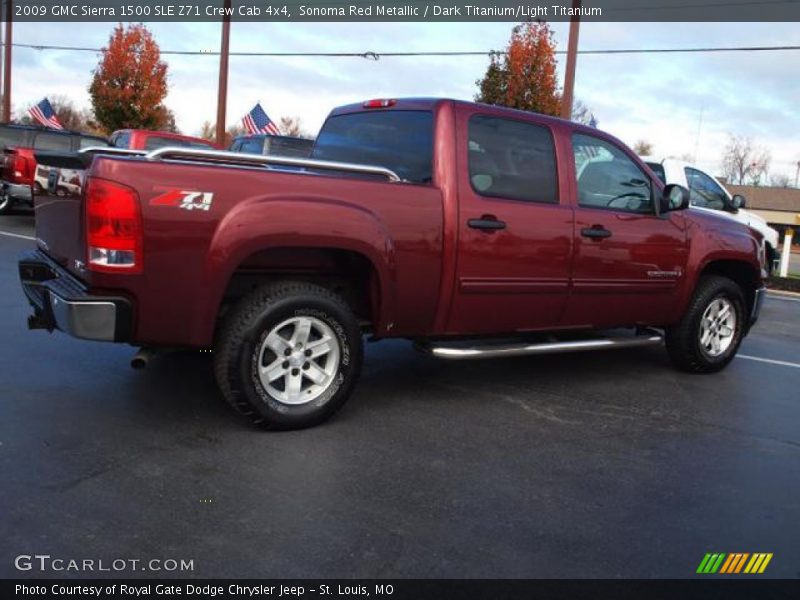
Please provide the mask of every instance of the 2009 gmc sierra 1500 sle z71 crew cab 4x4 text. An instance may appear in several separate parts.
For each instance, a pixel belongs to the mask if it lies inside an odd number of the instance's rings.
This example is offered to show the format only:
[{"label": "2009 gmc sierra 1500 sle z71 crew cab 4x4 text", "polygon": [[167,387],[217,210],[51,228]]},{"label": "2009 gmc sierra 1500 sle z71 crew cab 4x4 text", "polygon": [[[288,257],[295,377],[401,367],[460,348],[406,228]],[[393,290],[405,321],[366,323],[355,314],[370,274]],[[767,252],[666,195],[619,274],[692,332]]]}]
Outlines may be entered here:
[{"label": "2009 gmc sierra 1500 sle z71 crew cab 4x4 text", "polygon": [[275,157],[181,148],[161,148],[147,154],[101,149],[74,154],[36,154],[41,165],[82,171],[80,191],[65,197],[46,195],[35,200],[37,248],[20,257],[20,279],[34,310],[29,327],[62,330],[80,338],[131,343],[149,353],[158,348],[213,348],[214,370],[223,395],[236,410],[268,428],[297,428],[319,423],[339,408],[351,393],[362,365],[362,336],[412,338],[422,350],[443,358],[473,358],[657,344],[663,339],[675,365],[691,372],[715,372],[729,363],[758,314],[763,294],[764,260],[761,234],[728,218],[690,210],[687,189],[665,185],[623,144],[605,133],[570,122],[508,109],[442,99],[372,100],[334,110],[324,124],[310,158]]}]

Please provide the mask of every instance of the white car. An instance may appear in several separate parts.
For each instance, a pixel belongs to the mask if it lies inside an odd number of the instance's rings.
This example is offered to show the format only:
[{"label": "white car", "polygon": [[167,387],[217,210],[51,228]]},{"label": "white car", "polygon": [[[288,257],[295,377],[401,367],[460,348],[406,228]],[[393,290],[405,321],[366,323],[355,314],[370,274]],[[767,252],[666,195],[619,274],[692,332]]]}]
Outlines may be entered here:
[{"label": "white car", "polygon": [[671,158],[659,159],[643,155],[642,159],[664,183],[682,185],[690,190],[690,201],[693,208],[704,210],[722,211],[728,216],[760,232],[765,238],[767,264],[770,272],[779,259],[779,232],[768,225],[762,217],[743,209],[745,205],[745,198],[740,195],[732,196],[716,178],[699,168],[685,161]]}]

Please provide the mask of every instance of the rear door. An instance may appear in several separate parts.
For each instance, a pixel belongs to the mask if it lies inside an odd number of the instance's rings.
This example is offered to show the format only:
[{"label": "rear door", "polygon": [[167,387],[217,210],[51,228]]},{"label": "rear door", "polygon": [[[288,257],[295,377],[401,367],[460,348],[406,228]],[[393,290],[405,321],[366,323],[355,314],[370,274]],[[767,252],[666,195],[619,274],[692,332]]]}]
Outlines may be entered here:
[{"label": "rear door", "polygon": [[573,214],[568,202],[568,192],[559,186],[558,160],[554,134],[548,125],[527,120],[484,114],[464,106],[457,113],[457,134],[459,214],[458,231],[459,235],[455,290],[448,329],[452,333],[499,333],[551,328],[560,320],[567,297]]},{"label": "rear door", "polygon": [[572,137],[573,161],[576,193],[575,210],[575,249],[572,276],[572,290],[564,320],[564,325],[603,327],[633,325],[639,323],[657,324],[670,311],[680,279],[684,277],[688,252],[684,218],[678,210],[661,216],[656,213],[655,198],[660,188],[627,152],[611,141],[583,133],[574,133]]}]

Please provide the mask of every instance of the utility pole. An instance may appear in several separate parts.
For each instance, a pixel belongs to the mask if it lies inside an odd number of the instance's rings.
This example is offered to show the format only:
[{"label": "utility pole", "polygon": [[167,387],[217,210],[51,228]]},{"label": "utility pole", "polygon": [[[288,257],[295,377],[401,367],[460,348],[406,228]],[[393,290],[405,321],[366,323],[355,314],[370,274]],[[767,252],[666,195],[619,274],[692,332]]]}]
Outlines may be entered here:
[{"label": "utility pole", "polygon": [[11,118],[11,81],[12,37],[12,19],[13,7],[10,0],[5,1],[5,33],[3,59],[3,89],[2,122],[10,122]]},{"label": "utility pole", "polygon": [[795,181],[795,188],[798,188],[798,183],[800,179],[800,161],[797,162],[797,167]]},{"label": "utility pole", "polygon": [[574,85],[576,66],[579,31],[580,19],[578,12],[581,7],[581,0],[573,0],[572,5],[575,13],[570,19],[567,59],[564,88],[562,98],[561,117],[565,119],[571,119],[574,94]]},{"label": "utility pole", "polygon": [[[4,31],[2,26],[0,24],[0,105],[2,105],[2,96],[4,95],[3,80],[4,47]],[[0,19],[4,19],[6,2],[5,0],[0,0]],[[0,117],[2,117],[1,113]]]},{"label": "utility pole", "polygon": [[230,14],[231,4],[231,0],[225,0],[224,6],[225,10],[222,23],[222,36],[220,58],[218,93],[218,100],[216,126],[216,143],[224,147],[225,137],[226,108],[229,61]]}]

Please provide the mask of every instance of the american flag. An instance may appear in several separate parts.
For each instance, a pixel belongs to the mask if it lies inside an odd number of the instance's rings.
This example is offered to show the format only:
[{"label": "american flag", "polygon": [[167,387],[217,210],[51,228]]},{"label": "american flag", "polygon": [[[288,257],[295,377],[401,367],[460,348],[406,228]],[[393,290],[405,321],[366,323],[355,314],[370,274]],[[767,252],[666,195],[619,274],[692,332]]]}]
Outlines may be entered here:
[{"label": "american flag", "polygon": [[258,102],[253,109],[242,119],[244,125],[249,134],[253,134],[264,133],[279,136],[281,132],[272,120],[271,120]]},{"label": "american flag", "polygon": [[63,126],[59,121],[52,106],[46,97],[36,105],[29,108],[28,111],[32,118],[47,127],[62,130]]}]

